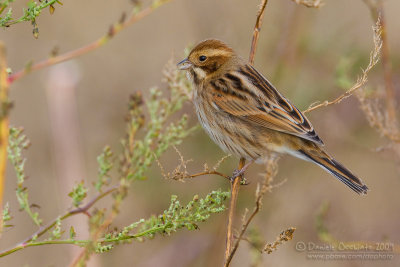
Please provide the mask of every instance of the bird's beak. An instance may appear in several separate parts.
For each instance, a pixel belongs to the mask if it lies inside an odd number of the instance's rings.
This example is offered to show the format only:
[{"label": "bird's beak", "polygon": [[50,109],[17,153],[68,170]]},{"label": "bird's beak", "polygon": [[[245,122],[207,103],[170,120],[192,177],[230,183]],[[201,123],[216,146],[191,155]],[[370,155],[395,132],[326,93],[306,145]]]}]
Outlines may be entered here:
[{"label": "bird's beak", "polygon": [[193,65],[187,58],[183,60],[177,64],[179,70],[186,70],[192,67]]}]

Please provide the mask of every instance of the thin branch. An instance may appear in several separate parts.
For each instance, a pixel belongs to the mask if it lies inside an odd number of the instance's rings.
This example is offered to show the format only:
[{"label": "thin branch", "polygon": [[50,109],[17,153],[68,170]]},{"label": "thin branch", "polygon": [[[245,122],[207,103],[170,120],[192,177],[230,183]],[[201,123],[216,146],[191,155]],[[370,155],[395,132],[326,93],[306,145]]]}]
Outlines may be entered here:
[{"label": "thin branch", "polygon": [[194,174],[192,174],[188,177],[186,178],[194,178],[199,176],[208,175],[217,175],[222,177],[226,179],[230,179],[230,177],[229,176],[217,171],[213,170],[208,170],[210,171],[205,171]]},{"label": "thin branch", "polygon": [[2,220],[3,204],[3,196],[5,183],[5,179],[7,160],[8,156],[7,155],[8,137],[9,133],[9,127],[8,110],[10,106],[8,99],[8,92],[9,84],[7,80],[7,70],[6,49],[3,43],[0,41],[0,236],[2,231],[1,227],[3,224]]},{"label": "thin branch", "polygon": [[135,23],[140,20],[149,15],[155,10],[155,9],[173,0],[155,0],[150,6],[143,9],[140,12],[136,13],[135,8],[131,15],[126,21],[123,15],[120,21],[110,27],[108,33],[101,37],[97,40],[87,45],[82,47],[58,56],[48,58],[42,61],[27,67],[15,73],[10,75],[8,78],[9,84],[23,77],[29,73],[33,71],[39,70],[62,62],[67,61],[85,54],[103,46],[117,34],[124,29]]},{"label": "thin branch", "polygon": [[397,127],[396,106],[395,89],[393,84],[392,65],[390,59],[389,42],[388,44],[387,30],[386,19],[384,14],[383,1],[374,1],[375,3],[369,0],[364,0],[365,4],[370,8],[371,15],[374,20],[380,20],[381,24],[382,51],[382,63],[384,75],[385,88],[386,92],[386,104],[388,116],[389,124],[388,126],[393,129]]},{"label": "thin branch", "polygon": [[382,45],[381,28],[382,30],[380,19],[378,19],[376,23],[375,27],[373,27],[374,35],[373,37],[374,41],[374,49],[370,54],[370,58],[368,66],[362,72],[362,76],[358,78],[356,83],[348,90],[343,94],[331,101],[325,101],[321,103],[316,105],[312,104],[303,112],[305,113],[313,111],[319,108],[324,107],[331,105],[340,103],[343,100],[349,97],[357,90],[364,86],[368,80],[368,74],[371,70],[378,62],[380,57]]},{"label": "thin branch", "polygon": [[164,226],[155,227],[149,230],[146,230],[133,235],[123,236],[124,237],[108,238],[104,238],[98,239],[94,241],[92,239],[84,240],[76,240],[72,239],[60,240],[48,240],[40,241],[32,243],[22,243],[8,250],[4,251],[0,253],[0,257],[3,257],[23,249],[28,247],[55,244],[69,244],[79,246],[85,246],[89,244],[94,242],[99,243],[104,243],[115,242],[133,239],[148,235],[151,232],[164,229],[166,227]]},{"label": "thin branch", "polygon": [[206,175],[217,175],[229,180],[230,180],[230,177],[218,171],[217,170],[222,162],[231,155],[228,155],[223,157],[214,165],[212,169],[209,168],[207,164],[204,164],[204,170],[201,172],[193,174],[189,174],[187,170],[187,166],[186,164],[193,160],[185,160],[182,155],[180,151],[174,146],[174,148],[178,155],[180,163],[177,166],[171,173],[169,172],[167,173],[164,168],[160,161],[157,158],[156,161],[161,171],[162,176],[166,179],[171,180],[175,180],[183,182],[187,179],[190,179]]},{"label": "thin branch", "polygon": [[274,186],[272,184],[273,179],[277,173],[277,162],[279,158],[273,155],[268,160],[266,164],[266,171],[264,180],[261,187],[258,185],[256,192],[256,197],[255,206],[252,213],[247,220],[243,219],[244,223],[243,224],[239,235],[236,241],[225,262],[225,267],[229,266],[230,263],[239,246],[240,242],[243,238],[244,235],[247,230],[249,225],[254,218],[256,214],[260,211],[262,205],[262,201],[263,197],[266,192],[271,190]]},{"label": "thin branch", "polygon": [[[238,196],[240,184],[242,179],[243,179],[243,173],[241,176],[237,177],[231,181],[231,196],[229,212],[228,218],[228,222],[226,240],[225,261],[225,265],[223,266],[229,266],[230,261],[231,259],[230,255],[232,254],[233,234],[233,223],[235,215],[236,204]],[[245,165],[245,159],[241,158],[239,163],[238,170],[238,171],[242,169]]]},{"label": "thin branch", "polygon": [[261,29],[262,22],[264,14],[265,8],[268,2],[268,0],[262,0],[260,7],[257,14],[256,23],[254,27],[252,40],[249,58],[249,63],[252,64],[254,63],[254,59],[257,47],[259,37],[259,33]]},{"label": "thin branch", "polygon": [[[107,190],[99,194],[94,197],[85,205],[72,210],[67,212],[63,215],[54,219],[45,226],[42,227],[26,239],[13,247],[13,248],[0,252],[0,257],[5,256],[29,246],[35,246],[39,245],[38,243],[30,244],[29,242],[40,237],[47,232],[56,225],[57,221],[63,220],[74,215],[79,214],[87,214],[89,209],[98,201],[104,197],[115,191],[119,189],[119,185],[110,188]],[[47,241],[42,241],[43,244],[48,244],[43,242],[49,242]],[[57,244],[55,243],[47,243],[50,244]],[[70,243],[63,243],[66,244],[72,244]],[[56,242],[55,240],[52,241]]]},{"label": "thin branch", "polygon": [[[225,257],[224,266],[229,266],[229,265],[234,253],[232,249],[233,239],[233,224],[237,200],[239,191],[240,183],[244,176],[240,175],[231,181],[231,198],[228,219],[227,233],[226,238],[226,242]],[[252,40],[250,52],[249,57],[249,63],[253,65],[256,51],[264,13],[268,0],[261,0],[260,6],[257,15],[256,22],[254,27]],[[241,158],[239,163],[238,170],[241,170],[245,165],[245,159]]]},{"label": "thin branch", "polygon": [[29,247],[46,245],[55,244],[71,244],[79,246],[83,245],[92,241],[88,240],[75,240],[69,239],[71,240],[48,240],[32,243],[28,243],[20,244],[12,248],[7,250],[0,253],[0,257],[2,257],[6,256],[23,249]]}]

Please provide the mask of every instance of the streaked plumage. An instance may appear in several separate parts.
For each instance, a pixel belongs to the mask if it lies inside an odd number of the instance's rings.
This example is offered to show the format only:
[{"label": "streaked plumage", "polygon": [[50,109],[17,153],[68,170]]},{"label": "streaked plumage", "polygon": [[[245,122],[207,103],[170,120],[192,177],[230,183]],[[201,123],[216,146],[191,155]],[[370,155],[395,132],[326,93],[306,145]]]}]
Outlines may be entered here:
[{"label": "streaked plumage", "polygon": [[271,83],[252,66],[236,55],[232,49],[219,40],[206,40],[197,45],[190,53],[188,58],[178,64],[179,68],[187,71],[187,75],[194,87],[194,93],[193,100],[200,123],[209,135],[224,151],[246,159],[261,162],[270,151],[290,154],[296,157],[313,162],[327,171],[358,193],[365,194],[368,189],[365,184],[323,150],[323,142],[316,133],[309,120],[281,94],[277,91]]}]

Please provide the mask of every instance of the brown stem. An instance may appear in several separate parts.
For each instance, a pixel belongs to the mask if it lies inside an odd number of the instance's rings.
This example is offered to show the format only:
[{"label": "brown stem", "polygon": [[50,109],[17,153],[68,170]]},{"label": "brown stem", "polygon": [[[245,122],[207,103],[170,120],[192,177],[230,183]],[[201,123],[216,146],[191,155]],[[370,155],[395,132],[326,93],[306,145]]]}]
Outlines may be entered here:
[{"label": "brown stem", "polygon": [[256,20],[256,23],[254,27],[252,40],[250,53],[249,58],[249,63],[253,65],[257,46],[259,37],[259,33],[261,29],[262,21],[264,14],[265,8],[267,4],[268,0],[262,0],[258,12]]},{"label": "brown stem", "polygon": [[220,172],[214,170],[212,171],[206,171],[190,175],[189,178],[194,178],[199,176],[208,175],[217,175],[227,179],[230,179],[230,177]]},{"label": "brown stem", "polygon": [[[231,196],[229,212],[228,221],[226,240],[225,261],[225,265],[223,266],[229,266],[230,259],[228,262],[228,260],[230,255],[233,242],[233,224],[236,206],[237,199],[240,185],[240,183],[244,175],[240,175],[242,176],[237,177],[231,181]],[[239,163],[238,170],[240,170],[244,167],[245,163],[245,159],[241,158]]]},{"label": "brown stem", "polygon": [[7,151],[9,130],[9,126],[8,111],[9,107],[8,96],[8,92],[9,84],[7,80],[7,69],[6,50],[4,44],[0,41],[0,236],[3,229],[1,229],[3,224],[1,215],[3,211],[3,198],[5,182],[6,167],[7,161]]},{"label": "brown stem", "polygon": [[122,20],[111,26],[107,34],[104,35],[94,42],[74,50],[58,56],[48,58],[29,67],[23,69],[9,76],[8,78],[9,84],[23,77],[29,73],[50,66],[78,57],[94,50],[104,45],[117,34],[124,29],[145,17],[150,14],[156,9],[164,4],[165,4],[173,0],[162,0],[157,2],[157,4],[154,3],[148,7],[145,8],[138,13],[134,13],[126,20]]},{"label": "brown stem", "polygon": [[280,186],[280,184],[273,186],[271,184],[274,178],[277,173],[277,165],[278,157],[272,154],[266,163],[266,171],[264,179],[262,186],[258,186],[256,192],[256,197],[255,206],[250,216],[249,216],[245,222],[245,216],[243,217],[243,221],[240,233],[235,242],[226,260],[225,265],[227,267],[230,263],[239,246],[241,240],[243,240],[245,232],[247,231],[249,225],[252,221],[257,213],[261,210],[262,202],[263,197],[266,192],[271,190],[274,187]]},{"label": "brown stem", "polygon": [[392,76],[392,67],[390,59],[390,55],[387,35],[387,31],[386,24],[383,7],[382,5],[382,1],[379,1],[380,5],[377,11],[381,21],[381,25],[382,33],[381,31],[382,45],[382,61],[384,76],[385,85],[386,93],[386,102],[389,122],[393,128],[396,127],[397,122],[396,117],[395,91]]},{"label": "brown stem", "polygon": [[[232,250],[233,238],[233,223],[238,195],[240,185],[243,175],[237,177],[231,181],[231,196],[229,212],[228,219],[227,233],[226,240],[225,261],[224,266],[228,267],[233,256]],[[252,40],[249,58],[249,63],[253,65],[259,37],[259,32],[260,32],[265,9],[268,2],[268,0],[261,0],[260,7],[257,14],[256,22],[254,27]],[[245,159],[241,157],[239,164],[238,170],[241,170],[245,165]]]},{"label": "brown stem", "polygon": [[382,51],[382,63],[384,76],[384,80],[386,93],[386,104],[388,116],[389,123],[391,128],[395,128],[397,125],[396,111],[395,90],[393,82],[392,73],[392,67],[390,59],[390,54],[388,42],[386,20],[384,14],[383,1],[364,0],[365,4],[367,5],[370,10],[371,16],[375,21],[379,19],[381,27]]},{"label": "brown stem", "polygon": [[255,216],[260,210],[261,206],[262,195],[261,193],[258,197],[257,195],[256,204],[256,205],[253,211],[250,216],[247,220],[242,226],[241,232],[240,233],[236,240],[234,245],[226,260],[225,266],[229,266],[229,264],[231,261],[239,246],[241,240],[243,240],[243,237],[249,225]]}]

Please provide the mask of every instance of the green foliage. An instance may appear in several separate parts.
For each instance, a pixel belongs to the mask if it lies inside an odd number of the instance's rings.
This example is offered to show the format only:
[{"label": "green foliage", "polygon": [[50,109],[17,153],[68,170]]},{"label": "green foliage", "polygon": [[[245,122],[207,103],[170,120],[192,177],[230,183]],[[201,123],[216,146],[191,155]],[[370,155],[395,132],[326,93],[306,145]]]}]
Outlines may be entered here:
[{"label": "green foliage", "polygon": [[[198,223],[206,221],[212,214],[221,212],[225,210],[224,201],[230,196],[230,192],[213,191],[204,198],[200,199],[197,195],[186,205],[181,204],[175,195],[171,196],[171,200],[169,208],[163,212],[163,214],[157,216],[153,216],[146,220],[142,219],[124,228],[119,232],[106,234],[104,238],[96,245],[96,252],[100,253],[108,251],[114,247],[109,244],[104,245],[102,244],[112,242],[116,244],[126,241],[136,240],[137,241],[142,241],[144,237],[151,239],[157,234],[170,235],[180,229],[185,228],[189,230],[194,230],[198,229]],[[140,227],[136,234],[130,234],[131,231],[139,227]]]},{"label": "green foliage", "polygon": [[65,232],[61,230],[61,221],[60,217],[58,218],[57,219],[56,224],[53,231],[52,232],[50,239],[51,240],[53,240],[60,239],[62,234]]},{"label": "green foliage", "polygon": [[[30,246],[36,246],[48,244],[71,244],[86,247],[86,255],[95,252],[101,253],[111,250],[114,245],[133,240],[139,241],[145,238],[151,238],[158,234],[169,235],[184,227],[190,230],[198,229],[197,224],[206,220],[213,214],[224,210],[223,201],[229,196],[229,192],[214,191],[201,200],[196,196],[187,205],[182,206],[176,196],[172,196],[170,207],[161,215],[152,217],[146,220],[142,219],[124,228],[120,232],[104,234],[120,211],[120,206],[128,191],[129,186],[135,181],[143,180],[149,168],[169,147],[177,145],[196,128],[189,128],[186,114],[178,116],[175,114],[182,108],[183,104],[187,99],[189,90],[182,74],[177,71],[175,66],[170,64],[164,74],[166,79],[169,96],[165,96],[159,88],[150,89],[150,98],[144,100],[140,92],[135,93],[129,98],[128,109],[126,135],[121,141],[122,147],[121,152],[115,156],[107,145],[97,158],[98,166],[98,176],[94,186],[99,193],[85,205],[81,205],[88,193],[83,181],[75,185],[69,195],[72,199],[72,204],[77,208],[60,216],[46,227],[40,229],[29,238],[24,243],[4,252],[0,253],[1,257]],[[21,208],[25,210],[37,224],[41,224],[37,213],[31,213],[27,191],[22,185],[26,177],[24,170],[25,160],[22,156],[22,151],[28,147],[29,142],[20,129],[12,128],[10,131],[9,158],[15,169],[18,183],[17,195]],[[64,233],[61,222],[65,219],[77,213],[90,214],[88,210],[97,200],[112,192],[114,197],[110,213],[104,208],[91,211],[89,223],[90,235],[90,240],[75,240],[76,233],[72,226],[69,230],[69,239],[61,240]],[[111,172],[115,164],[117,165],[119,185],[103,189],[112,182]],[[38,239],[46,233],[50,233],[49,238],[42,241]],[[134,235],[129,233],[135,229],[139,229]],[[114,158],[120,158],[115,163]],[[172,119],[173,114],[177,117]]]},{"label": "green foliage", "polygon": [[87,195],[88,189],[84,186],[84,182],[82,180],[81,182],[74,186],[72,190],[68,195],[68,196],[72,198],[73,202],[74,207],[78,207],[86,197]]},{"label": "green foliage", "polygon": [[30,146],[30,142],[27,138],[23,133],[23,128],[10,128],[9,143],[8,151],[9,159],[13,165],[15,169],[17,178],[18,186],[21,187],[26,178],[25,171],[25,165],[26,159],[23,158],[22,155],[23,150],[25,150]]},{"label": "green foliage", "polygon": [[[11,25],[26,21],[30,21],[34,27],[33,32],[34,37],[37,38],[38,36],[38,30],[36,22],[37,17],[40,15],[42,10],[49,7],[50,14],[53,14],[55,9],[54,5],[57,3],[62,5],[61,1],[55,0],[43,0],[38,3],[32,0],[27,3],[27,8],[23,8],[23,15],[18,18],[13,18],[13,11],[10,5],[15,0],[4,0],[0,2],[0,23],[0,27],[10,27]],[[1,15],[6,8],[8,8],[7,12],[3,17]]]},{"label": "green foliage", "polygon": [[[128,181],[145,179],[144,173],[154,162],[156,158],[160,157],[169,147],[180,144],[183,139],[195,129],[187,129],[187,116],[184,115],[174,123],[167,124],[168,118],[181,108],[183,103],[184,98],[175,92],[171,92],[171,98],[162,98],[162,94],[160,90],[154,87],[150,91],[151,95],[150,99],[146,103],[149,118],[147,124],[144,126],[144,117],[141,97],[141,93],[137,93],[131,97],[130,105],[131,109],[129,114],[130,120],[127,131],[129,136],[126,139],[122,140],[122,144],[125,149],[124,157],[121,164],[122,170],[122,174]],[[132,142],[137,132],[143,125],[146,133],[143,139],[139,139]]]},{"label": "green foliage", "polygon": [[9,212],[9,204],[7,203],[4,208],[2,214],[2,221],[3,223],[7,221],[10,221],[11,220],[11,216]]},{"label": "green foliage", "polygon": [[98,243],[95,248],[95,252],[98,253],[102,253],[107,252],[114,248],[115,247],[111,244],[105,245],[100,244],[102,243]]},{"label": "green foliage", "polygon": [[[120,182],[122,189],[126,188],[134,181],[146,179],[145,173],[152,164],[171,146],[179,145],[183,139],[196,129],[196,127],[190,128],[188,126],[187,116],[184,114],[174,121],[170,122],[171,117],[182,108],[183,104],[187,99],[187,83],[182,73],[179,73],[174,65],[169,63],[164,72],[165,79],[167,83],[167,88],[169,92],[169,96],[164,96],[162,92],[159,88],[154,88],[150,89],[150,99],[144,100],[141,93],[137,92],[131,95],[128,105],[127,125],[126,136],[121,142],[123,149],[120,158],[119,164]],[[126,196],[124,190],[120,190],[119,194],[115,195],[116,202],[113,208],[118,209],[119,202]],[[140,131],[144,133],[141,139],[137,136]]]},{"label": "green foliage", "polygon": [[69,235],[70,239],[74,240],[76,235],[76,234],[75,230],[73,226],[70,227]]},{"label": "green foliage", "polygon": [[24,134],[22,128],[10,128],[9,142],[8,151],[8,157],[13,166],[16,173],[17,179],[17,187],[16,191],[17,199],[22,210],[25,210],[32,219],[36,225],[40,226],[42,221],[39,217],[39,213],[31,211],[31,206],[28,199],[28,193],[27,189],[23,184],[26,178],[25,171],[25,165],[26,159],[22,157],[22,152],[30,146],[30,142]]},{"label": "green foliage", "polygon": [[168,209],[161,215],[151,217],[149,220],[145,221],[139,231],[141,235],[146,237],[151,238],[157,233],[161,233],[169,235],[181,228],[186,228],[189,230],[194,230],[198,228],[197,223],[206,221],[210,216],[211,214],[221,212],[225,210],[224,201],[230,196],[230,192],[214,191],[201,200],[196,194],[193,198],[186,206],[182,206],[178,200],[177,196],[173,195],[171,197],[171,203]]},{"label": "green foliage", "polygon": [[110,175],[109,173],[113,167],[113,153],[108,145],[103,150],[103,152],[97,157],[97,161],[99,166],[98,173],[98,180],[95,184],[95,187],[97,191],[101,192],[102,187],[105,185],[109,185],[110,181]]},{"label": "green foliage", "polygon": [[0,222],[0,235],[1,233],[5,227],[9,227],[11,226],[5,223],[9,221],[13,218],[12,217],[9,211],[9,205],[7,202],[4,208],[3,207],[2,216],[2,220]]},{"label": "green foliage", "polygon": [[[49,239],[42,241],[37,241],[37,236],[34,236],[31,240],[4,252],[0,253],[0,258],[27,247],[54,244],[70,244],[80,246],[87,246],[91,247],[94,243],[93,251],[97,253],[101,253],[109,251],[116,245],[132,241],[141,241],[145,238],[153,238],[156,234],[169,235],[184,227],[190,230],[194,230],[198,229],[197,223],[206,221],[212,214],[224,211],[225,209],[224,201],[230,196],[230,192],[224,192],[219,190],[210,192],[205,198],[201,199],[196,195],[187,205],[182,206],[176,196],[172,196],[170,205],[168,209],[158,216],[153,216],[146,220],[142,219],[124,228],[121,232],[107,233],[104,237],[93,240],[75,240],[75,232],[72,227],[69,232],[69,239],[60,240],[64,232],[61,228],[61,217],[57,218],[56,224]],[[92,217],[90,221],[91,225],[96,225],[104,220],[103,211],[98,211]],[[130,234],[131,231],[138,228],[140,225],[140,229],[134,234]],[[90,235],[93,236],[93,231]]]}]

